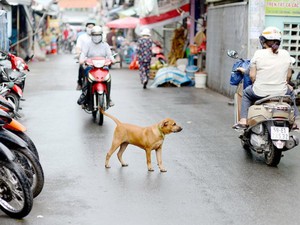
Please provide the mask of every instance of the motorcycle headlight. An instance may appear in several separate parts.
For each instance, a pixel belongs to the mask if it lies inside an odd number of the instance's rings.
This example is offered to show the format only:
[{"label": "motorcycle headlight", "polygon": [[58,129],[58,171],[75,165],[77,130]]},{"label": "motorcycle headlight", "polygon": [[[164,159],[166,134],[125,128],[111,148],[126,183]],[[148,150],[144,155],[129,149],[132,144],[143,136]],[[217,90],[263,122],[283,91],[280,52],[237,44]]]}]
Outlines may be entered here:
[{"label": "motorcycle headlight", "polygon": [[94,67],[98,68],[102,68],[105,64],[105,59],[103,60],[92,60]]}]

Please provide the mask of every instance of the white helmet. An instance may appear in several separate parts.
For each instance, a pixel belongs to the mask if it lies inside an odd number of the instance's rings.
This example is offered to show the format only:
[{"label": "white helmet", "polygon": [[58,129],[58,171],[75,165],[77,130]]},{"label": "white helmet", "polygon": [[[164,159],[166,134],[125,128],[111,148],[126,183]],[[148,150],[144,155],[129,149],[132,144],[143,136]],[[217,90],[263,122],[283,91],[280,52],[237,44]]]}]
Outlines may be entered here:
[{"label": "white helmet", "polygon": [[92,41],[96,44],[100,44],[98,43],[102,42],[102,37],[103,31],[101,27],[99,26],[94,26],[91,31],[91,37]]},{"label": "white helmet", "polygon": [[91,31],[91,35],[102,35],[103,33],[102,27],[98,26],[94,26]]},{"label": "white helmet", "polygon": [[272,40],[281,42],[282,36],[282,34],[280,30],[276,27],[266,27],[268,28],[264,29],[260,37],[259,38],[261,42],[261,43],[265,43],[267,41]]},{"label": "white helmet", "polygon": [[145,36],[143,35],[147,36],[151,36],[151,32],[149,28],[144,28],[141,33],[141,36]]}]

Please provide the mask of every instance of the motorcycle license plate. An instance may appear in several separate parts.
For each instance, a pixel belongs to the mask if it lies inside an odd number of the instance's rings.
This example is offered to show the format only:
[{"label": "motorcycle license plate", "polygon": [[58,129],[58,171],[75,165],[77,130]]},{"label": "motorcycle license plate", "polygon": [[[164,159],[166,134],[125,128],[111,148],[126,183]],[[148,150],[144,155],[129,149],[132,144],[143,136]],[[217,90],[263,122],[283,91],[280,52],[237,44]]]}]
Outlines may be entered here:
[{"label": "motorcycle license plate", "polygon": [[274,140],[289,140],[289,128],[287,127],[281,127],[271,126],[271,139]]}]

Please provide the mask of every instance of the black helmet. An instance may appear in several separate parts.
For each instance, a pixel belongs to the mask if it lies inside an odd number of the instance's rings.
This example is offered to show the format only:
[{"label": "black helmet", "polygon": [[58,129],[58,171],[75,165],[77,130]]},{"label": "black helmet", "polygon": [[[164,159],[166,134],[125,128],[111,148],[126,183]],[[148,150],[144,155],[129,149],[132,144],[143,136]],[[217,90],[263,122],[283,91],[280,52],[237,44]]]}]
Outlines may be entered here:
[{"label": "black helmet", "polygon": [[95,26],[96,25],[95,22],[91,21],[87,21],[89,22],[86,22],[85,27],[89,27],[87,26],[91,25]]}]

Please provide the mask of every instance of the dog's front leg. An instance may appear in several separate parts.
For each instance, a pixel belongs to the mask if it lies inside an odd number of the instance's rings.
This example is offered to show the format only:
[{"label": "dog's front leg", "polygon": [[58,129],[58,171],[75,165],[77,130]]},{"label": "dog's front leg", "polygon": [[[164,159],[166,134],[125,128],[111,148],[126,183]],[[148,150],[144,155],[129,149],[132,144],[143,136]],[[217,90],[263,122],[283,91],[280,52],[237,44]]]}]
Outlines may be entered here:
[{"label": "dog's front leg", "polygon": [[158,166],[161,172],[167,172],[167,171],[164,167],[162,163],[162,149],[161,147],[158,149],[156,149],[156,157]]},{"label": "dog's front leg", "polygon": [[146,150],[146,157],[147,163],[148,171],[152,171],[150,172],[154,171],[153,166],[152,168],[151,157],[151,150]]}]

